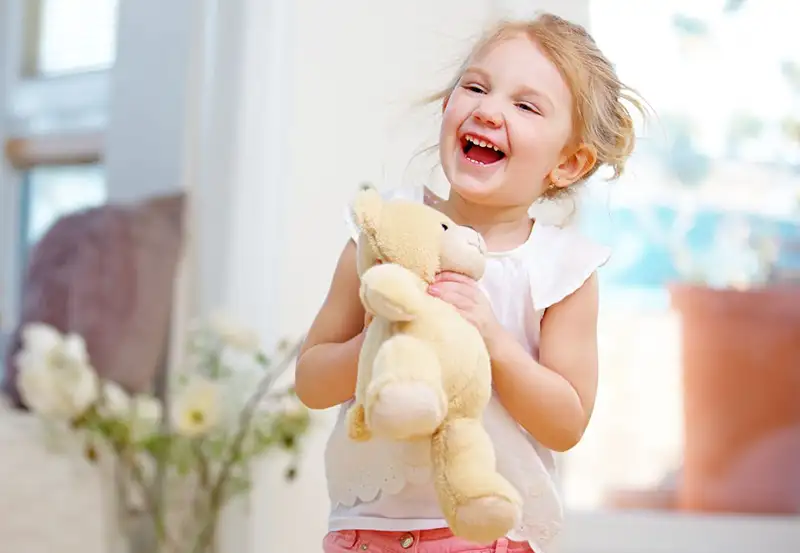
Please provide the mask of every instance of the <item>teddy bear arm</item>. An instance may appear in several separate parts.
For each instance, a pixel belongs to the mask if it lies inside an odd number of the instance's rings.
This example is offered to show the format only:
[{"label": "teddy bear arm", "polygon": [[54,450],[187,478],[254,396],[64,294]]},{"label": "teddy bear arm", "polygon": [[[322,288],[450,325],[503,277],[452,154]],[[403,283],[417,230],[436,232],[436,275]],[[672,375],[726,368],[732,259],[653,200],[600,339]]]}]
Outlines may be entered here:
[{"label": "teddy bear arm", "polygon": [[373,367],[377,353],[379,352],[382,344],[391,337],[391,323],[383,319],[376,319],[369,323],[358,361],[357,377],[354,401],[348,410],[346,419],[349,437],[355,441],[366,441],[372,438],[372,433],[366,421],[364,401],[366,397],[366,391],[372,381],[373,375]]},{"label": "teddy bear arm", "polygon": [[422,309],[426,298],[426,285],[424,281],[412,272],[402,266],[394,264],[381,264],[368,269],[362,276],[361,280],[360,297],[367,312],[376,317],[381,317],[393,322],[407,322],[415,319]]}]

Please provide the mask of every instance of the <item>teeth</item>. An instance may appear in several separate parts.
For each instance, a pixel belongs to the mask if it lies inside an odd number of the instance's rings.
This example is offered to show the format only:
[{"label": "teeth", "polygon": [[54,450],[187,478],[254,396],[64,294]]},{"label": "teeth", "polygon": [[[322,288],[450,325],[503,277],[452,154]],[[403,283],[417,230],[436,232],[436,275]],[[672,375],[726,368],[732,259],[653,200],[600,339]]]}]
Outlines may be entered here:
[{"label": "teeth", "polygon": [[466,140],[478,146],[486,148],[490,148],[494,150],[499,152],[501,151],[498,147],[493,144],[484,141],[476,138],[470,135],[466,135]]}]

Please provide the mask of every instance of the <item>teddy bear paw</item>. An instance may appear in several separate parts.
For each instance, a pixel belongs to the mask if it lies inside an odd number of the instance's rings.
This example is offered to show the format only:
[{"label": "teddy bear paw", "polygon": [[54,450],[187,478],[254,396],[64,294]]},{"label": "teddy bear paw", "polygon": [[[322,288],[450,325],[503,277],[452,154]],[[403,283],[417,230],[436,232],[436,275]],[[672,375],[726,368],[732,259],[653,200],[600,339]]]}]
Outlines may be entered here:
[{"label": "teddy bear paw", "polygon": [[395,382],[383,386],[368,409],[368,426],[376,433],[392,439],[400,440],[432,435],[444,420],[446,405],[443,395],[423,382]]},{"label": "teddy bear paw", "polygon": [[456,512],[456,526],[461,536],[476,543],[491,543],[504,536],[518,524],[520,516],[519,506],[506,498],[495,496],[487,496],[470,500],[459,507]]}]

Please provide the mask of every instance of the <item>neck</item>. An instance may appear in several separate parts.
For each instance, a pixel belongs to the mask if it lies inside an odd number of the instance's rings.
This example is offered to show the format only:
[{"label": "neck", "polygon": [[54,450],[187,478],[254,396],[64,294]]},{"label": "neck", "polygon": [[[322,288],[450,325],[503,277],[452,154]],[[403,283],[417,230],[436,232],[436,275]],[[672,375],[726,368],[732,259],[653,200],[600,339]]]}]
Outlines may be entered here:
[{"label": "neck", "polygon": [[472,203],[451,190],[449,198],[440,205],[440,209],[457,224],[470,226],[482,235],[490,251],[501,251],[515,248],[526,241],[531,231],[532,223],[528,214],[528,208],[519,206],[489,206]]}]

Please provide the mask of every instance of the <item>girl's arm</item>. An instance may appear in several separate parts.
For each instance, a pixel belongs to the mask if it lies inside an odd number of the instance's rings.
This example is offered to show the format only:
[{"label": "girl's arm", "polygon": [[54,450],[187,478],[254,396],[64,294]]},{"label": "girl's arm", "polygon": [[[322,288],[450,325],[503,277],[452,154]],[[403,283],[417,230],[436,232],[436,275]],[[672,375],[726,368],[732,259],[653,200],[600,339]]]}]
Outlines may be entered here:
[{"label": "girl's arm", "polygon": [[365,313],[359,298],[360,281],[356,269],[356,248],[353,241],[349,241],[340,256],[327,296],[309,331],[297,361],[295,372],[295,383],[297,396],[308,407],[314,409],[325,409],[345,402],[354,395],[357,373],[358,358],[363,340]]},{"label": "girl's arm", "polygon": [[472,323],[479,329],[487,344],[492,361],[493,382],[500,400],[514,419],[545,447],[555,451],[565,451],[576,445],[585,431],[594,406],[597,384],[597,341],[598,285],[595,273],[577,291],[546,310],[541,325],[539,362],[535,361],[524,347],[499,324],[486,297],[472,279],[453,273],[441,273],[428,292],[453,305]]},{"label": "girl's arm", "polygon": [[546,310],[541,326],[539,362],[535,361],[520,343],[496,324],[494,331],[485,335],[493,362],[493,381],[500,400],[514,419],[544,446],[555,451],[565,451],[576,445],[582,437],[592,413],[596,396],[598,375],[597,330],[598,306],[598,282],[594,273],[582,286],[572,294]]}]

